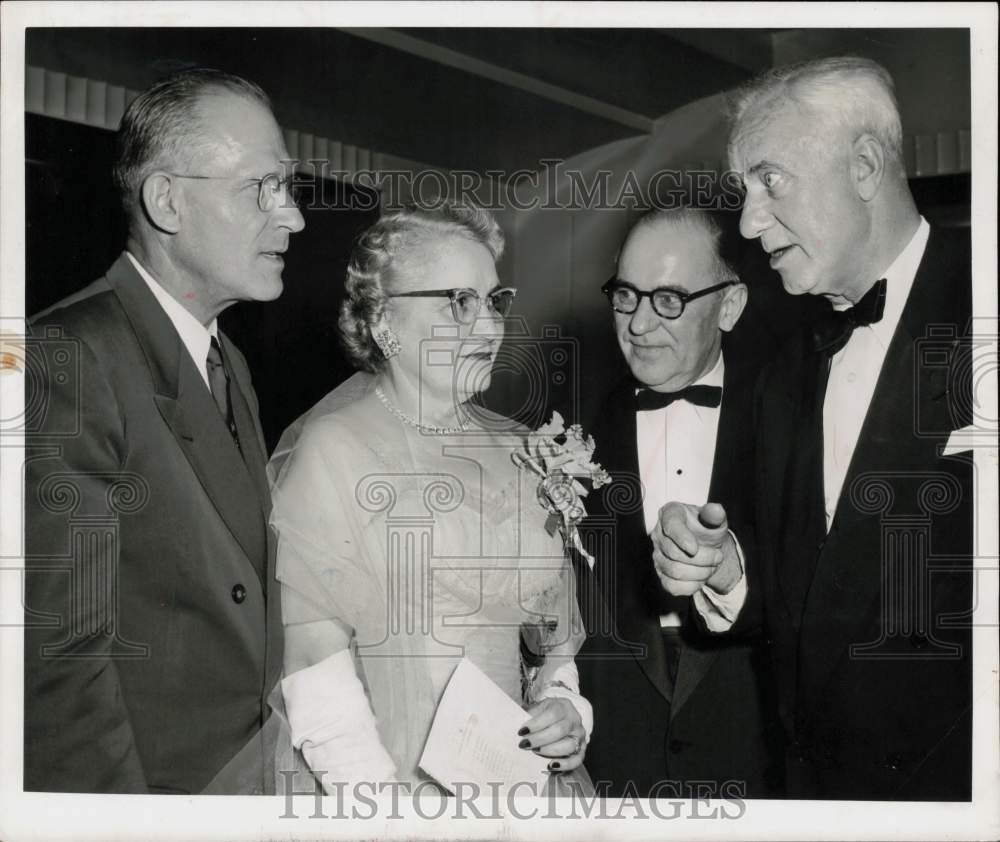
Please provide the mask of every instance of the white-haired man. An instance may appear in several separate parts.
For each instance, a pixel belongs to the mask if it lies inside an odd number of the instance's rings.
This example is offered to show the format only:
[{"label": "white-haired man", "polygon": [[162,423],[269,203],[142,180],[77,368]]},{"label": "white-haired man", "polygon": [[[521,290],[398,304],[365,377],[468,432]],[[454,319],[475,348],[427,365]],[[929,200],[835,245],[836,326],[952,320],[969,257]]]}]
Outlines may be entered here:
[{"label": "white-haired man", "polygon": [[[950,433],[969,423],[970,383],[963,374],[971,307],[968,239],[931,228],[918,212],[908,187],[901,152],[901,127],[890,75],[876,63],[858,58],[832,58],[772,71],[744,88],[737,97],[729,160],[746,185],[741,232],[760,241],[789,293],[823,296],[832,304],[827,319],[796,336],[760,377],[756,399],[756,539],[748,565],[757,565],[760,598],[789,749],[785,768],[791,797],[859,799],[965,800],[971,796],[971,578],[966,571],[971,551],[971,457],[946,448]],[[664,586],[673,593],[694,593],[705,587],[729,598],[702,612],[711,628],[736,632],[757,612],[742,611],[741,565],[726,529],[703,527],[697,507],[672,502],[661,511],[655,558]]]}]

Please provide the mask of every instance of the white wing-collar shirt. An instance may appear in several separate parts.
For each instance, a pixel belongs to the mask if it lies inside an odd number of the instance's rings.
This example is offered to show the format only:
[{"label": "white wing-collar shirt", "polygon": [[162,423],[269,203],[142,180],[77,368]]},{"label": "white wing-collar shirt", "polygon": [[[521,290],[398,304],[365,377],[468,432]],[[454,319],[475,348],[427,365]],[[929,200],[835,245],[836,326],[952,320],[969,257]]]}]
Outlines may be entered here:
[{"label": "white wing-collar shirt", "polygon": [[[636,419],[636,439],[640,478],[644,490],[643,503],[644,520],[647,534],[657,527],[660,508],[668,502],[677,500],[701,506],[708,501],[715,456],[721,407],[698,406],[683,400],[678,400],[663,408],[638,412]],[[713,369],[691,384],[723,387],[725,367],[721,353]],[[660,617],[661,627],[681,626],[682,619],[679,613],[671,612]],[[695,595],[695,603],[699,610],[705,597],[700,593]],[[741,590],[746,590],[741,580]]]}]

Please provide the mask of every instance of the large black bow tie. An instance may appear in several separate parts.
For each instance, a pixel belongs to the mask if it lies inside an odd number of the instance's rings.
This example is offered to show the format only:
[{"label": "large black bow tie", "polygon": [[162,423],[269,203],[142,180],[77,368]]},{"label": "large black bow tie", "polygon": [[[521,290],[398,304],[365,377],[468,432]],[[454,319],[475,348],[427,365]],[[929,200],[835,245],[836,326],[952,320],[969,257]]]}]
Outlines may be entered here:
[{"label": "large black bow tie", "polygon": [[813,326],[813,341],[815,350],[832,357],[846,345],[855,328],[879,322],[883,315],[886,292],[886,279],[880,279],[872,287],[855,305],[845,310],[831,310]]},{"label": "large black bow tie", "polygon": [[675,392],[657,392],[647,388],[641,389],[635,397],[635,407],[637,411],[645,411],[661,409],[679,400],[683,400],[695,405],[715,408],[721,405],[722,387],[706,385],[693,385]]}]

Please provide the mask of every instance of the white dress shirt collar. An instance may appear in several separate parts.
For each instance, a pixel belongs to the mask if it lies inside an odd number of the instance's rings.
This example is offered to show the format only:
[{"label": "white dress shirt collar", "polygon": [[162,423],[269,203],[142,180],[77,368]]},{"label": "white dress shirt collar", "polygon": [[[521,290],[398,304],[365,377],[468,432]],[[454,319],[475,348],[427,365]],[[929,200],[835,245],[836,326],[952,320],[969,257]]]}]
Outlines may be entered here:
[{"label": "white dress shirt collar", "polygon": [[[716,362],[712,368],[706,373],[691,383],[685,389],[691,386],[702,385],[717,386],[722,387],[724,380],[724,365],[722,352],[720,352]],[[636,389],[636,394],[644,388],[649,387],[640,387]],[[663,411],[662,410],[647,410],[650,411]]]},{"label": "white dress shirt collar", "polygon": [[913,284],[929,238],[930,229],[927,220],[921,217],[917,230],[907,245],[882,276],[887,280],[886,302],[882,320],[872,327],[883,346],[888,347],[900,319]]},{"label": "white dress shirt collar", "polygon": [[823,410],[824,487],[827,528],[831,528],[841,497],[848,470],[870,407],[885,358],[913,285],[929,236],[929,225],[922,217],[918,228],[908,244],[881,276],[886,279],[886,299],[882,318],[879,322],[854,329],[846,345],[832,357]]},{"label": "white dress shirt collar", "polygon": [[[886,270],[875,279],[885,278],[886,282],[886,296],[882,319],[871,327],[882,346],[887,348],[902,314],[928,241],[930,231],[928,222],[921,216],[917,230],[903,250]],[[847,309],[851,304],[844,304],[834,308],[840,310]]]},{"label": "white dress shirt collar", "polygon": [[[661,506],[673,500],[700,505],[708,501],[715,456],[720,407],[698,406],[679,399],[664,408],[638,412],[636,418],[636,445],[640,478],[643,488],[643,507],[644,527],[648,533],[655,527]],[[714,366],[690,385],[722,386],[724,377],[723,357],[721,353]],[[676,626],[681,624],[681,614],[672,611],[660,618],[661,626]]]},{"label": "white dress shirt collar", "polygon": [[207,367],[207,356],[212,338],[217,336],[218,328],[216,318],[206,327],[179,302],[158,283],[130,252],[126,251],[126,254],[170,320],[207,386],[209,386]]},{"label": "white dress shirt collar", "polygon": [[722,353],[720,351],[716,364],[705,374],[690,385],[705,385],[722,387],[724,380],[724,365]]}]

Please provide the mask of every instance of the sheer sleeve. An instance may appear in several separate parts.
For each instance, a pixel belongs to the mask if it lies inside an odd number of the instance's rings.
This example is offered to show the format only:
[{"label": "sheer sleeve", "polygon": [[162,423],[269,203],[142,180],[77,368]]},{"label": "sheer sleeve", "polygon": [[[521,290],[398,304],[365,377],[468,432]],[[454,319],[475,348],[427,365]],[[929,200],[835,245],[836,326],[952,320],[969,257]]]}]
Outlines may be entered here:
[{"label": "sheer sleeve", "polygon": [[564,697],[571,702],[580,714],[588,740],[594,727],[592,706],[580,693],[578,672],[575,662],[575,656],[582,646],[585,635],[576,597],[575,576],[572,565],[567,560],[563,565],[555,585],[539,607],[546,619],[537,627],[540,657],[540,666],[527,672],[530,678],[526,688],[526,701],[531,704],[546,698]]},{"label": "sheer sleeve", "polygon": [[[357,674],[374,714],[379,738],[403,778],[414,779],[418,758],[436,706],[422,651],[425,639],[405,626],[394,629],[389,623],[397,600],[418,598],[419,591],[401,593],[391,577],[387,542],[387,513],[413,469],[405,437],[396,427],[396,420],[370,399],[372,378],[360,373],[336,389],[284,433],[269,466],[273,503],[271,523],[277,534],[277,577],[282,586],[283,620],[286,626],[334,619],[353,631],[351,649]],[[407,605],[399,609],[414,617],[413,606]]]},{"label": "sheer sleeve", "polygon": [[371,573],[350,481],[352,461],[346,457],[355,435],[328,416],[307,425],[286,458],[273,490],[272,524],[278,535],[277,578],[282,584],[283,619],[286,625],[337,618],[354,629],[378,599],[375,580]]}]

